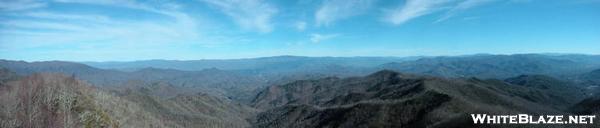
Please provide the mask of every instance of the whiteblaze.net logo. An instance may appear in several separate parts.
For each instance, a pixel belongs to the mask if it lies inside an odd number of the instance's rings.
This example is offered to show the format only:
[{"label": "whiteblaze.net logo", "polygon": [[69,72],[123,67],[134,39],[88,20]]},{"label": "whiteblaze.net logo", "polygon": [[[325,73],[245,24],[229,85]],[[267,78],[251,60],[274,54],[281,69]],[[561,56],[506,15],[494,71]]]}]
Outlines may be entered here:
[{"label": "whiteblaze.net logo", "polygon": [[593,124],[596,117],[595,115],[571,115],[567,116],[561,115],[544,115],[534,116],[526,114],[508,115],[499,115],[477,114],[471,114],[472,119],[474,124]]}]

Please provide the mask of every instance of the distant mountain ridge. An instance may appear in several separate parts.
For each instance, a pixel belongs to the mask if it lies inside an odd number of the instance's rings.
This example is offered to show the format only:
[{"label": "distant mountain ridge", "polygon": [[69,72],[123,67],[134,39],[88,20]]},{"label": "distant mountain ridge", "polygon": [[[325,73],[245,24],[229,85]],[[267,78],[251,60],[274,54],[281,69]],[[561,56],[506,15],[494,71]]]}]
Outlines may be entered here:
[{"label": "distant mountain ridge", "polygon": [[[139,86],[147,86],[159,82],[165,82],[175,86],[187,88],[191,90],[201,91],[207,93],[212,93],[217,96],[226,97],[234,95],[250,95],[255,88],[262,87],[267,81],[254,76],[247,76],[239,73],[214,69],[208,69],[197,71],[184,71],[169,69],[146,68],[138,71],[128,72],[114,70],[100,69],[78,63],[61,61],[37,62],[31,62],[0,60],[0,67],[16,72],[17,75],[25,76],[40,72],[57,73],[73,76],[91,83],[96,86],[104,87],[117,86],[123,86],[133,82]],[[248,89],[244,91],[240,91],[236,89]],[[239,87],[233,87],[234,86],[241,86]]]},{"label": "distant mountain ridge", "polygon": [[[285,83],[297,80],[336,76],[341,77],[363,76],[380,70],[387,69],[402,72],[452,78],[469,77],[505,79],[525,74],[537,74],[546,75],[562,79],[570,79],[580,74],[589,72],[594,69],[600,69],[600,56],[571,54],[562,55],[530,54],[500,55],[481,54],[474,55],[437,57],[411,57],[407,58],[391,57],[317,57],[283,56],[244,59],[175,61],[156,60],[132,62],[89,62],[88,64],[106,68],[120,68],[115,66],[123,66],[136,69],[132,71],[124,71],[109,69],[104,69],[73,62],[56,61],[40,62],[32,62],[0,60],[0,66],[22,75],[30,74],[36,72],[57,72],[75,76],[92,83],[97,86],[118,86],[131,81],[140,81],[143,86],[158,82],[166,82],[175,86],[195,88],[207,92],[226,97],[249,100],[251,95],[266,86]],[[590,82],[579,84],[586,85]]]},{"label": "distant mountain ridge", "polygon": [[[561,77],[588,72],[594,69],[600,69],[600,55],[566,54],[522,54],[504,55],[482,54],[473,54],[475,55],[452,56],[424,57],[313,57],[289,56],[280,56],[259,58],[220,60],[200,60],[180,61],[158,60],[139,61],[129,62],[87,62],[85,63],[99,68],[112,69],[126,69],[130,70],[139,69],[150,67],[167,69],[190,70],[199,70],[209,68],[217,68],[223,70],[227,70],[257,74],[277,74],[294,72],[323,73],[339,72],[334,74],[338,75],[343,74],[353,74],[353,76],[365,75],[383,69],[388,69],[397,71],[445,77],[468,77],[491,78],[507,78],[525,74],[543,74],[557,77]],[[349,72],[344,73],[330,69],[341,69]]]},{"label": "distant mountain ridge", "polygon": [[50,61],[34,62],[16,61],[4,60],[0,60],[0,67],[6,68],[11,70],[15,72],[20,75],[27,75],[39,72],[61,72],[71,74],[84,74],[99,73],[105,70],[98,69],[87,65],[74,62],[62,61]]},{"label": "distant mountain ridge", "polygon": [[316,65],[334,65],[356,67],[370,67],[389,62],[398,62],[416,59],[420,57],[315,57],[293,56],[275,56],[271,57],[252,58],[242,59],[216,59],[194,60],[188,60],[184,61],[176,60],[148,60],[125,62],[82,62],[82,63],[96,67],[106,69],[114,69],[133,70],[152,67],[154,68],[173,69],[191,71],[200,70],[208,68],[216,68],[224,70],[248,70],[268,68],[286,68],[293,69],[293,67],[308,67]]},{"label": "distant mountain ridge", "polygon": [[514,55],[480,55],[468,56],[444,57],[422,58],[414,61],[396,62],[385,64],[379,67],[381,69],[389,69],[404,72],[422,74],[445,77],[467,77],[490,78],[498,78],[502,79],[525,74],[542,74],[562,78],[566,76],[571,76],[587,72],[600,67],[600,56],[596,55],[579,55],[575,54],[561,55],[524,54],[516,54]]}]

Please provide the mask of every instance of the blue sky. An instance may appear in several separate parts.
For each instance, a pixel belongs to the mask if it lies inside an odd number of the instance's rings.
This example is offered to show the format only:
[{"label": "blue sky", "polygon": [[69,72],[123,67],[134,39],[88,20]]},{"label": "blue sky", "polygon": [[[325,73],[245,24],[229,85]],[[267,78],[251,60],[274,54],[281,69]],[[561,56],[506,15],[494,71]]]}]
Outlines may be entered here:
[{"label": "blue sky", "polygon": [[33,61],[48,60],[93,61],[119,61],[157,59],[167,59],[180,60],[245,58],[284,55],[315,56],[415,56],[460,55],[481,53],[504,54],[527,53],[569,53],[600,54],[600,0],[389,0],[195,0],[172,1],[168,0],[58,0],[37,1],[33,0],[0,0],[0,58],[4,59]]}]

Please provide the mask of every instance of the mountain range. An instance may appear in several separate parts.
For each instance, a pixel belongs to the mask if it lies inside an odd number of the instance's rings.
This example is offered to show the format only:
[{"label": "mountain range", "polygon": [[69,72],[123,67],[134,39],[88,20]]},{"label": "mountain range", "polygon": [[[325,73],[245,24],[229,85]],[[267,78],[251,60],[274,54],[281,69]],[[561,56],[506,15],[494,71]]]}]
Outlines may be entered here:
[{"label": "mountain range", "polygon": [[564,114],[567,109],[582,99],[582,90],[564,85],[557,85],[546,88],[536,86],[549,80],[522,76],[506,80],[515,82],[505,82],[498,80],[483,80],[475,78],[461,79],[451,79],[403,74],[386,70],[363,77],[339,78],[326,78],[314,80],[297,81],[292,83],[278,86],[272,86],[260,93],[251,104],[256,108],[265,110],[252,120],[255,127],[471,127],[469,113],[505,114],[526,113],[534,114]]},{"label": "mountain range", "polygon": [[[126,127],[479,127],[471,122],[469,113],[506,114],[598,114],[600,75],[600,55],[562,54],[558,55],[538,54],[494,55],[478,54],[478,55],[431,57],[312,57],[286,56],[225,60],[201,60],[181,61],[157,60],[126,62],[83,62],[51,61],[31,62],[7,60],[0,60],[0,110],[0,127],[6,127]],[[490,127],[515,127],[512,125],[494,125]],[[550,125],[536,125],[536,127],[558,127]]]}]

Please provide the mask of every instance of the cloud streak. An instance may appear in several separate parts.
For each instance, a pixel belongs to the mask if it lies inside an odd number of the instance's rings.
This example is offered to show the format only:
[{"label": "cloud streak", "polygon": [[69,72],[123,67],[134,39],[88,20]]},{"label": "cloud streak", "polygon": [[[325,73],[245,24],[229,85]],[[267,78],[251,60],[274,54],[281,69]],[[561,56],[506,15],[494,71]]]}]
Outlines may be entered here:
[{"label": "cloud streak", "polygon": [[400,25],[419,17],[431,14],[438,12],[446,12],[439,19],[434,22],[441,22],[451,18],[459,13],[463,12],[467,10],[493,2],[498,0],[407,0],[404,5],[394,9],[387,12],[386,16],[384,17],[384,21],[388,22],[394,25]]},{"label": "cloud streak", "polygon": [[[3,20],[0,25],[4,29],[0,31],[0,38],[2,38],[0,48],[17,50],[20,49],[30,49],[40,47],[57,46],[89,46],[91,42],[107,44],[123,48],[142,47],[148,45],[161,45],[177,43],[187,43],[197,41],[202,41],[202,33],[199,29],[197,23],[198,21],[185,13],[177,11],[174,7],[151,6],[139,3],[135,3],[130,1],[72,1],[62,0],[56,2],[66,3],[70,3],[74,2],[82,4],[96,5],[118,7],[136,10],[140,10],[146,13],[154,13],[172,18],[172,20],[164,21],[160,20],[156,21],[150,20],[126,19],[111,17],[103,13],[68,13],[53,11],[46,11],[24,10],[9,14],[12,18]],[[135,46],[135,44],[145,44]]]},{"label": "cloud streak", "polygon": [[299,31],[304,31],[306,29],[307,23],[303,21],[296,21],[298,22],[294,23],[294,28]]},{"label": "cloud streak", "polygon": [[374,4],[376,0],[325,0],[319,9],[315,12],[315,21],[317,26],[326,26],[330,25],[339,20],[342,20],[350,17],[359,15],[364,13],[370,9]]},{"label": "cloud streak", "polygon": [[276,7],[264,1],[260,0],[200,0],[218,8],[222,12],[230,17],[239,25],[244,28],[256,30],[263,33],[271,32],[273,29],[273,24],[271,18],[279,11]]},{"label": "cloud streak", "polygon": [[310,35],[310,41],[313,43],[319,43],[323,41],[332,39],[336,37],[340,36],[340,34],[319,34],[315,33]]},{"label": "cloud streak", "polygon": [[448,11],[439,19],[435,22],[441,22],[446,20],[461,12],[465,11],[472,8],[480,6],[496,1],[497,0],[466,0],[459,3]]},{"label": "cloud streak", "polygon": [[399,25],[404,23],[415,18],[435,12],[441,10],[442,7],[446,4],[452,2],[449,0],[407,0],[405,4],[404,5],[389,12],[388,13],[385,18],[386,21],[391,23],[395,25]]},{"label": "cloud streak", "polygon": [[0,1],[0,11],[17,11],[31,9],[39,8],[47,6],[46,5],[46,3],[33,0],[4,0]]}]

